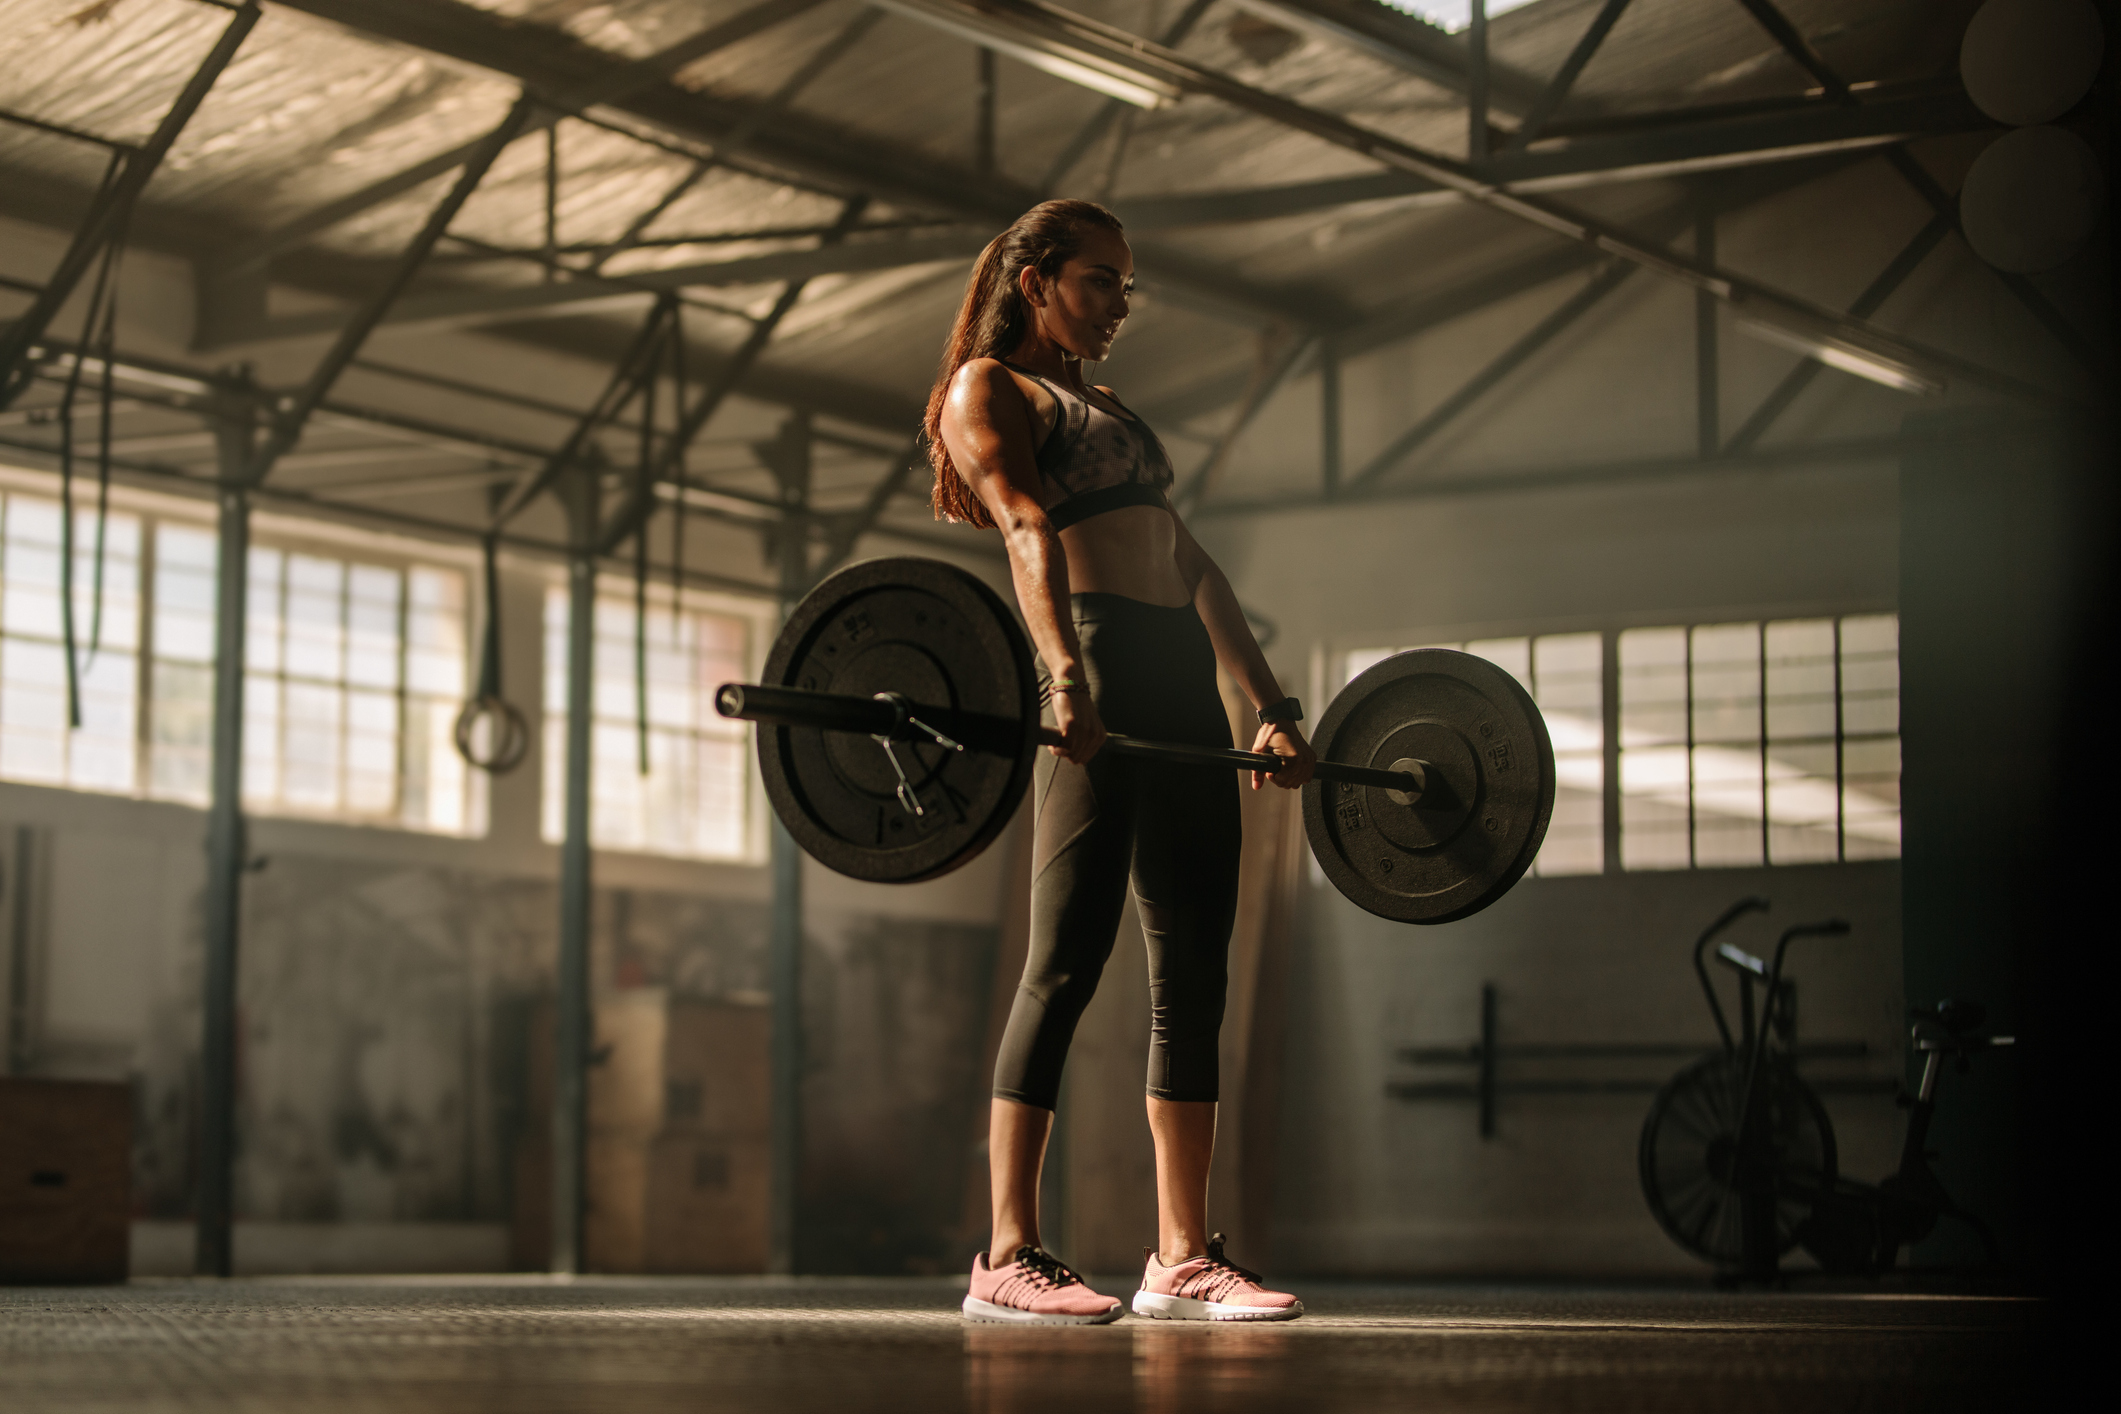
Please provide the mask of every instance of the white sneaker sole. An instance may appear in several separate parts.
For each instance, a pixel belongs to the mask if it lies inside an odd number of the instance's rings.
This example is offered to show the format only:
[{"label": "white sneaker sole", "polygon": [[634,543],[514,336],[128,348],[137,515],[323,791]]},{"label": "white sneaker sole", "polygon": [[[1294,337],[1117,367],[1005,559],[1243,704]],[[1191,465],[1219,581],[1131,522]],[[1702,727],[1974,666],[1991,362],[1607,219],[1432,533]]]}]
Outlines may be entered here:
[{"label": "white sneaker sole", "polygon": [[1115,1321],[1123,1314],[1124,1308],[1116,1302],[1104,1312],[1086,1315],[1058,1313],[1042,1313],[995,1304],[967,1295],[961,1306],[962,1314],[968,1319],[985,1322],[1039,1325],[1098,1325]]},{"label": "white sneaker sole", "polygon": [[1214,1302],[1137,1290],[1132,1297],[1132,1308],[1135,1315],[1158,1320],[1260,1321],[1293,1319],[1305,1313],[1300,1300],[1287,1307],[1260,1307]]}]

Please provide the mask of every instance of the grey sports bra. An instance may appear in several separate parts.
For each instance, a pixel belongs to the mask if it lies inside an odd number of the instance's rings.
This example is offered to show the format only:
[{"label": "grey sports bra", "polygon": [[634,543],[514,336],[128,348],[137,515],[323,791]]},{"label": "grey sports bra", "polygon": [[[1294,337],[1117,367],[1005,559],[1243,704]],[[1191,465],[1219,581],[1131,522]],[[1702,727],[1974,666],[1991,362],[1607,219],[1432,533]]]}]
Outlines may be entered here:
[{"label": "grey sports bra", "polygon": [[1164,506],[1163,492],[1174,481],[1174,472],[1164,446],[1145,422],[1130,413],[1120,417],[1046,377],[1012,364],[1004,365],[1042,385],[1056,400],[1056,418],[1036,455],[1041,478],[1040,499],[1055,530],[1063,530],[1097,514],[1131,505]]}]

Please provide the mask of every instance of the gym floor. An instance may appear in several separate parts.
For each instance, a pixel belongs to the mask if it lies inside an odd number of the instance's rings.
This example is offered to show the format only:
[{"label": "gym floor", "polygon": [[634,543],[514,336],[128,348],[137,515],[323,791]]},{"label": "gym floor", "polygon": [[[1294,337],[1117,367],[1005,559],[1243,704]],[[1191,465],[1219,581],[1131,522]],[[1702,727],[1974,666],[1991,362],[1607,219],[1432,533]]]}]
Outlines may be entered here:
[{"label": "gym floor", "polygon": [[946,1280],[582,1279],[567,1283],[528,1277],[143,1281],[125,1287],[0,1290],[0,1408],[38,1414],[117,1410],[500,1411],[912,1410],[1012,1414],[1022,1411],[1331,1410],[1984,1410],[2026,1408],[2040,1306],[2019,1298],[1876,1291],[1727,1294],[1701,1289],[1301,1284],[1311,1314],[1290,1324],[1212,1327],[1125,1320],[1103,1328],[1025,1329],[965,1323],[954,1311],[961,1286]]}]

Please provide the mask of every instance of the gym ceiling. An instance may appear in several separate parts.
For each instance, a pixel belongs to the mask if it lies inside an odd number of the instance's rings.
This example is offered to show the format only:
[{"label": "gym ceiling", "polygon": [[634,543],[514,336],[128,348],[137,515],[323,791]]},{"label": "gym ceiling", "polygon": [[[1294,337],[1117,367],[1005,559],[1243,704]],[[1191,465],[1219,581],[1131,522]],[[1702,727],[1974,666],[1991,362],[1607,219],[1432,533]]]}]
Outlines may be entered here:
[{"label": "gym ceiling", "polygon": [[[1173,442],[1190,505],[1212,503],[1219,445],[1287,381],[1549,285],[1562,291],[1542,328],[1589,315],[1608,288],[1631,276],[1746,296],[1804,337],[1844,337],[1912,376],[1988,376],[1877,325],[1819,325],[1846,312],[1793,305],[1689,254],[1704,185],[1728,213],[1864,163],[1948,204],[1919,161],[1924,140],[1996,129],[1963,94],[1955,60],[1971,0],[1537,0],[1489,19],[1485,46],[1366,0],[1075,0],[1063,11],[1029,0],[715,0],[279,0],[258,10],[205,0],[0,0],[0,215],[54,229],[51,260],[143,161],[187,86],[212,81],[122,224],[127,247],[189,264],[188,347],[116,349],[113,462],[128,480],[205,491],[217,472],[208,414],[242,391],[260,417],[257,485],[316,514],[475,537],[567,454],[605,462],[613,498],[639,459],[634,414],[592,429],[580,423],[602,378],[622,375],[653,310],[680,311],[690,401],[707,409],[683,462],[690,506],[737,529],[771,522],[776,484],[755,418],[732,434],[717,391],[800,414],[815,438],[814,532],[831,546],[869,528],[962,542],[927,519],[924,470],[907,468],[919,409],[971,258],[1006,221],[1046,195],[1103,198],[1127,221],[1143,293],[1111,375]],[[39,374],[0,415],[0,453],[47,466],[88,274],[27,351]],[[33,307],[39,287],[17,262],[0,300],[10,317]],[[1340,468],[1343,493],[1389,484],[1400,465]],[[557,539],[562,517],[545,506],[515,528]],[[581,362],[572,388],[556,384],[554,355]],[[666,400],[658,444],[683,433]],[[1315,465],[1289,495],[1321,495]],[[252,366],[254,395],[221,371]]]}]

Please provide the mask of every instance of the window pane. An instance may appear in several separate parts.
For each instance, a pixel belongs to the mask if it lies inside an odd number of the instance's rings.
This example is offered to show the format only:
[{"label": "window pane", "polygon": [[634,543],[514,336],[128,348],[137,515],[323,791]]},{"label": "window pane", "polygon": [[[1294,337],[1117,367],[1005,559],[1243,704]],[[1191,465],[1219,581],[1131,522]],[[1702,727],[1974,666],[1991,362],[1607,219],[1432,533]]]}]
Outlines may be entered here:
[{"label": "window pane", "polygon": [[209,796],[212,713],[212,669],[201,665],[157,661],[151,677],[150,743],[150,793],[157,798],[191,804],[205,804]]},{"label": "window pane", "polygon": [[269,805],[281,798],[282,784],[280,773],[282,714],[281,709],[282,681],[276,677],[254,673],[246,675],[245,688],[243,793],[246,803]]},{"label": "window pane", "polygon": [[1840,830],[1834,742],[1837,722],[1835,623],[1828,619],[1771,622],[1764,627],[1768,732],[1767,797],[1769,862],[1776,864],[1831,862],[1840,858]]},{"label": "window pane", "polygon": [[[716,687],[745,676],[751,625],[734,616],[652,604],[646,620],[649,772],[641,774],[636,669],[636,607],[631,597],[604,596],[597,603],[592,694],[596,719],[592,729],[591,840],[596,846],[700,857],[743,857],[748,847],[751,756],[746,728],[719,718],[710,705]],[[564,828],[567,594],[555,587],[547,596],[546,773],[541,823],[546,839],[558,840]]]},{"label": "window pane", "polygon": [[67,706],[63,649],[58,644],[11,638],[0,640],[0,775],[31,783],[55,785],[66,784]]},{"label": "window pane", "polygon": [[1464,646],[1464,651],[1494,663],[1508,671],[1529,692],[1533,691],[1531,664],[1531,642],[1529,638],[1518,637],[1469,641]]},{"label": "window pane", "polygon": [[157,526],[154,589],[154,655],[158,660],[208,664],[214,659],[217,541],[213,533],[183,526],[164,524]]},{"label": "window pane", "polygon": [[460,701],[470,693],[467,678],[467,631],[464,575],[416,566],[408,574],[407,651],[407,686],[410,691]]},{"label": "window pane", "polygon": [[289,805],[311,810],[329,810],[340,806],[341,792],[344,692],[339,688],[290,680],[285,687],[285,721],[283,729],[283,766],[282,799]]},{"label": "window pane", "polygon": [[329,682],[341,681],[345,668],[345,568],[341,563],[304,555],[292,555],[288,564],[286,607],[287,626],[286,671],[291,675]]},{"label": "window pane", "polygon": [[394,690],[399,683],[400,645],[399,607],[402,584],[399,572],[368,566],[352,565],[349,578],[347,681],[356,686]]},{"label": "window pane", "polygon": [[1543,636],[1531,641],[1531,668],[1537,702],[1546,721],[1555,752],[1557,795],[1548,834],[1534,865],[1534,873],[1544,876],[1599,873],[1604,869],[1604,788],[1603,653],[1601,634],[1595,633]]},{"label": "window pane", "polygon": [[282,551],[261,547],[252,547],[249,552],[249,568],[246,603],[246,669],[253,672],[276,673],[282,669],[283,599],[286,557]]}]

